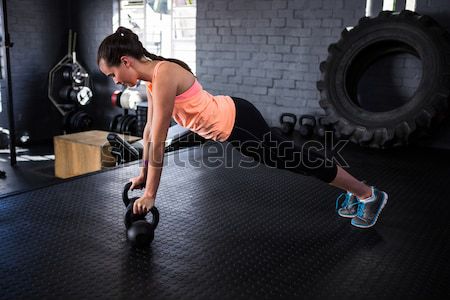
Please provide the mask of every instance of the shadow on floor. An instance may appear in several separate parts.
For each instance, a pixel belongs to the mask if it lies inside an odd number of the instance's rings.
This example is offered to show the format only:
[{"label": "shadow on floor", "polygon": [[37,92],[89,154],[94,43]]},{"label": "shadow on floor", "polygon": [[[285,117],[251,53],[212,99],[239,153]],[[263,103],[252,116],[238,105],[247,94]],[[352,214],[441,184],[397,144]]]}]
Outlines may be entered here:
[{"label": "shadow on floor", "polygon": [[54,177],[54,160],[53,145],[49,144],[39,144],[41,145],[31,146],[27,148],[22,148],[18,147],[16,150],[17,154],[17,164],[11,167],[9,149],[4,149],[0,150],[0,169],[6,173],[6,177],[0,180],[0,197],[4,197],[10,195],[20,193],[49,185],[63,181],[64,180]]}]

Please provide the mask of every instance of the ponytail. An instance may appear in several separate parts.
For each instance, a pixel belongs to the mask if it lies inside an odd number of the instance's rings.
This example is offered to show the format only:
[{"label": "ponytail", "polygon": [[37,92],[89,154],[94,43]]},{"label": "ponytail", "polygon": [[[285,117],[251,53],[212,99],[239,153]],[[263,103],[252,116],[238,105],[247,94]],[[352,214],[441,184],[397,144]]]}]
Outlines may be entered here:
[{"label": "ponytail", "polygon": [[98,49],[97,58],[97,65],[102,58],[109,66],[116,66],[120,64],[120,57],[127,55],[139,59],[146,57],[152,60],[169,61],[179,65],[191,73],[193,72],[190,67],[184,62],[180,60],[172,58],[166,58],[150,53],[144,48],[137,35],[129,29],[121,26],[116,31],[116,32],[106,37],[101,43]]}]

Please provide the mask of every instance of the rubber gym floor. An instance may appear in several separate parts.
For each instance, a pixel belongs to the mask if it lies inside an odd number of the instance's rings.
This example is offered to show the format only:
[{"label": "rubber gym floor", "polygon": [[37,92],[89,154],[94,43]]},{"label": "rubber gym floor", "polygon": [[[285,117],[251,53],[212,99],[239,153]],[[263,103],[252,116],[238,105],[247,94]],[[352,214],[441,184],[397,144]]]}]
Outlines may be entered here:
[{"label": "rubber gym floor", "polygon": [[221,149],[213,142],[201,146],[168,153],[156,204],[160,213],[160,222],[153,243],[147,249],[134,249],[127,241],[123,222],[124,206],[120,198],[123,186],[138,170],[138,164],[134,163],[0,198],[0,283],[2,299],[59,298],[82,299],[90,298],[209,299],[341,298],[353,297],[359,299],[427,298],[442,299],[449,297],[450,265],[448,258],[450,251],[450,203],[445,191],[450,184],[447,159],[448,151],[420,147],[400,150],[376,151],[347,145],[343,153],[352,174],[388,191],[389,201],[375,227],[368,229],[358,229],[335,213],[335,200],[340,191],[313,178],[255,164],[253,168],[239,168],[236,164],[242,157],[233,149],[218,159]]}]

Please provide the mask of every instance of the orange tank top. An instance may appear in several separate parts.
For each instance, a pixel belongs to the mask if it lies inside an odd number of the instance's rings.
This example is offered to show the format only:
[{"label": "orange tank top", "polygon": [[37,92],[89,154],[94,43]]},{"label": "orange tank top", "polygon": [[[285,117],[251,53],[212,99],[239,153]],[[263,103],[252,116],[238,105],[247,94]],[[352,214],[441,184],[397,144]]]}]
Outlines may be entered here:
[{"label": "orange tank top", "polygon": [[[230,135],[234,125],[236,112],[234,102],[230,96],[218,95],[214,96],[204,90],[200,84],[196,79],[193,85],[187,90],[181,94],[176,96],[174,104],[174,108],[172,114],[173,119],[180,125],[187,128],[205,138],[222,142],[226,140]],[[155,67],[152,81],[154,82],[159,66],[166,61],[161,61]],[[147,88],[152,94],[152,83],[148,82]]]}]

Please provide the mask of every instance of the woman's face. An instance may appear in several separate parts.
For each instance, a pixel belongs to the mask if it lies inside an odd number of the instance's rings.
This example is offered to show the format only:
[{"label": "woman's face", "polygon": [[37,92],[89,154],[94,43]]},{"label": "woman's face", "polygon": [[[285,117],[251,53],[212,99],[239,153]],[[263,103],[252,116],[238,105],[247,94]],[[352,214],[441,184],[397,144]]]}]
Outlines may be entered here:
[{"label": "woman's face", "polygon": [[130,87],[136,85],[138,80],[137,75],[132,66],[130,58],[126,57],[122,57],[121,62],[119,66],[113,66],[109,67],[107,63],[102,59],[101,59],[99,63],[99,67],[102,73],[109,77],[111,77],[116,84],[121,84]]}]

